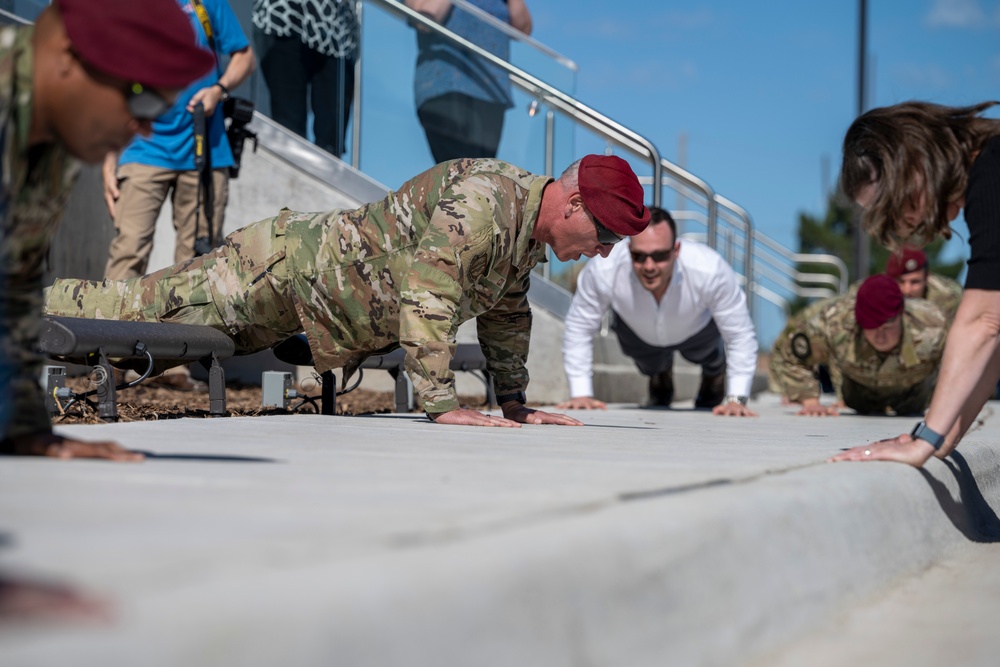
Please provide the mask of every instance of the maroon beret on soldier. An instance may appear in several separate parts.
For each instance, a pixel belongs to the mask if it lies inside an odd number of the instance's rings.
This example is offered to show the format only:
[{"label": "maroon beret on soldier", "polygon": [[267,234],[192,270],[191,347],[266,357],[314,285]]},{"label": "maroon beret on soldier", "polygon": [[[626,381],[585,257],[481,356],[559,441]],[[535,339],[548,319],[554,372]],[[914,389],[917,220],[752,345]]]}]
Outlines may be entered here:
[{"label": "maroon beret on soldier", "polygon": [[866,279],[858,289],[855,306],[856,321],[862,329],[876,329],[901,313],[904,307],[904,298],[896,280],[885,274],[877,274]]},{"label": "maroon beret on soldier", "polygon": [[104,73],[127,82],[137,82],[154,88],[182,89],[214,68],[214,56],[197,44],[193,27],[176,0],[56,0],[67,34],[75,51],[87,64]]},{"label": "maroon beret on soldier", "polygon": [[626,161],[616,156],[587,155],[581,161],[578,171],[578,186],[584,204],[596,220],[604,227],[621,236],[633,236],[643,231],[649,223],[650,213],[644,202],[644,191],[632,169]]},{"label": "maroon beret on soldier", "polygon": [[894,278],[898,278],[904,274],[923,269],[927,264],[927,259],[925,253],[919,249],[909,248],[903,248],[899,253],[895,253],[890,256],[887,262],[885,273]]}]

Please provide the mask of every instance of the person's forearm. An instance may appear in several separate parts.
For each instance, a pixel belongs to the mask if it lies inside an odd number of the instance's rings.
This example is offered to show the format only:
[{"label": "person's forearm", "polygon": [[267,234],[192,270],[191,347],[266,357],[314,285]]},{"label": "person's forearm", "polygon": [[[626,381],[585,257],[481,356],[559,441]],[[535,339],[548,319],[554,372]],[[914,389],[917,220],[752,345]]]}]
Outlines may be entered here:
[{"label": "person's forearm", "polygon": [[256,59],[253,51],[251,47],[247,47],[231,54],[229,64],[219,79],[219,83],[224,86],[227,90],[232,91],[244,82],[254,70],[256,65]]},{"label": "person's forearm", "polygon": [[526,35],[530,35],[533,28],[533,24],[530,12],[525,4],[524,0],[508,0],[508,7],[510,18],[510,24],[515,28]]},{"label": "person's forearm", "polygon": [[[939,433],[948,434],[950,442],[945,441],[949,452],[955,447],[960,436],[974,417],[967,414],[977,407],[981,407],[976,399],[977,390],[983,379],[988,377],[995,382],[988,372],[1000,346],[1000,294],[978,290],[968,290],[964,296],[946,342],[942,363],[933,397],[925,419],[928,427]],[[959,422],[959,417],[964,414],[965,429]]]},{"label": "person's forearm", "polygon": [[996,391],[997,384],[995,378],[1000,377],[1000,354],[995,354],[986,373],[981,376],[972,396],[963,406],[958,419],[946,436],[945,444],[935,454],[942,459],[952,452],[968,430],[975,422],[986,402],[991,399]]},{"label": "person's forearm", "polygon": [[404,4],[408,7],[432,19],[438,23],[443,23],[446,19],[452,8],[452,6],[449,0],[406,0]]}]

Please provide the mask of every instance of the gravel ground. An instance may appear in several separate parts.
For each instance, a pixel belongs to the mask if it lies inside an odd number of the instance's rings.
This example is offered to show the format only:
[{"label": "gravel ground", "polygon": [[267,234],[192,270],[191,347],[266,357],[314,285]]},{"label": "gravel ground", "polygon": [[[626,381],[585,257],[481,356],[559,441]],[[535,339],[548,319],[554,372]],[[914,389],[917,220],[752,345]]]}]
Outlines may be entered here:
[{"label": "gravel ground", "polygon": [[[191,417],[208,417],[208,394],[149,387],[140,385],[117,393],[119,421],[124,422]],[[394,401],[392,392],[381,392],[359,389],[337,397],[337,414],[352,415],[390,413],[394,408]],[[286,410],[261,408],[262,392],[260,386],[241,386],[232,384],[227,386],[227,408],[231,416],[246,416],[286,414]],[[52,419],[55,424],[102,423],[94,407],[79,400],[63,414]],[[75,392],[85,392],[93,388],[87,378],[69,378],[66,385]],[[486,409],[483,397],[469,397],[459,397],[465,408]],[[301,410],[307,412],[316,412],[308,403]],[[318,390],[312,388],[311,393],[316,394],[318,399]],[[419,406],[413,412],[423,412]]]}]

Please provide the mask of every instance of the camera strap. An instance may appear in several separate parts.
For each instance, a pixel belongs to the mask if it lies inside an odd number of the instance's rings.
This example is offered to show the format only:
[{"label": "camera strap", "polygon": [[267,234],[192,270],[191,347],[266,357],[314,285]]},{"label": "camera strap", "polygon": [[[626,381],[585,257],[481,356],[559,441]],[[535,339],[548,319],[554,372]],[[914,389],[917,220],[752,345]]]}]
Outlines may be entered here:
[{"label": "camera strap", "polygon": [[[214,215],[214,183],[212,171],[210,151],[208,147],[208,136],[203,106],[198,104],[194,116],[195,168],[198,173],[198,187],[195,216],[195,256],[207,254],[214,245],[213,219]],[[191,0],[192,5],[202,27],[215,60],[217,78],[221,79],[222,73],[214,34],[208,12],[201,0]],[[207,234],[203,236],[199,234],[201,209],[203,209],[207,225]],[[221,105],[216,112],[222,113]]]},{"label": "camera strap", "polygon": [[213,31],[207,10],[201,0],[191,0],[195,12],[202,26],[210,48],[215,58],[217,76],[221,79],[222,74],[220,64],[220,58],[217,49]]}]

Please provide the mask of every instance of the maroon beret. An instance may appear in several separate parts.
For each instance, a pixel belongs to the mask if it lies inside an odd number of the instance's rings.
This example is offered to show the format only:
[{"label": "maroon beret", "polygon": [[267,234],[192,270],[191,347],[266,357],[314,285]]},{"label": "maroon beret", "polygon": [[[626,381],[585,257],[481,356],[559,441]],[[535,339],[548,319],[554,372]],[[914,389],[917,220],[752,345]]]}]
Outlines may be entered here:
[{"label": "maroon beret", "polygon": [[151,87],[171,89],[182,89],[214,68],[214,56],[197,44],[193,27],[176,0],[56,0],[72,47],[86,63],[106,74],[130,82],[137,82]]},{"label": "maroon beret", "polygon": [[591,154],[584,157],[581,161],[578,172],[578,185],[584,204],[598,222],[603,226],[621,236],[633,236],[643,231],[649,223],[650,213],[644,202],[644,191],[632,169],[626,161],[616,156],[604,156]]},{"label": "maroon beret", "polygon": [[887,262],[885,273],[894,278],[898,278],[904,274],[923,269],[927,264],[927,259],[925,253],[919,249],[909,248],[904,248],[897,254],[892,254]]},{"label": "maroon beret", "polygon": [[904,298],[896,280],[885,274],[877,274],[866,279],[860,287],[857,293],[855,307],[856,320],[862,329],[876,329],[901,313],[904,307]]}]

